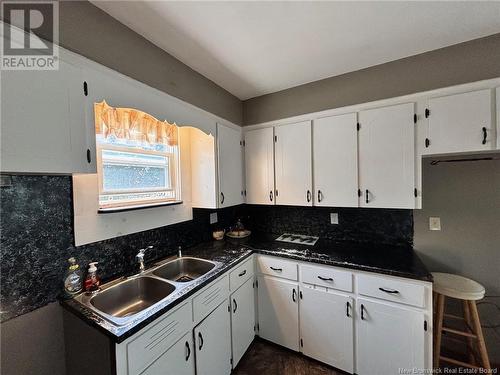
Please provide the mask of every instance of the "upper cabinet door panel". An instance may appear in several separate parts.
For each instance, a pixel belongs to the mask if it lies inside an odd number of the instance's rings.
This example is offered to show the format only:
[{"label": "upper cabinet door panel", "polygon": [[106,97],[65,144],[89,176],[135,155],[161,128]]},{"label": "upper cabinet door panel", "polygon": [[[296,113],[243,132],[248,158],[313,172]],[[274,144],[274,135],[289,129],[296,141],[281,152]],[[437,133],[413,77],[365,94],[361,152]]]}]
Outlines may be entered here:
[{"label": "upper cabinet door panel", "polygon": [[357,133],[356,127],[357,119],[357,113],[351,113],[342,115],[317,119],[313,125],[313,150],[315,206],[358,207],[358,179],[357,160],[358,156]]},{"label": "upper cabinet door panel", "polygon": [[275,147],[276,195],[276,204],[283,205],[289,205],[312,206],[313,197],[312,186],[312,175],[311,124],[310,120],[298,123],[280,126],[275,127],[276,141]]},{"label": "upper cabinet door panel", "polygon": [[414,196],[415,169],[414,124],[413,120],[414,114],[414,103],[408,103],[363,111],[359,112],[360,129],[359,134],[359,186],[362,193],[360,200],[360,207],[393,208],[414,208],[416,200]]},{"label": "upper cabinet door panel", "polygon": [[1,128],[1,147],[2,171],[9,172],[34,173],[62,173],[87,172],[86,138],[85,131],[83,82],[81,69],[60,59],[58,71],[3,71],[1,79],[2,103]]},{"label": "upper cabinet door panel", "polygon": [[492,93],[490,89],[483,90],[430,99],[428,103],[429,117],[427,141],[424,150],[424,154],[435,154],[489,150],[496,148],[496,130],[493,121],[493,110]]},{"label": "upper cabinet door panel", "polygon": [[219,124],[217,124],[218,150],[219,191],[219,207],[225,207],[232,206],[244,203],[243,190],[243,171],[242,148],[242,139],[241,130],[237,130],[233,128]]},{"label": "upper cabinet door panel", "polygon": [[262,129],[252,130],[245,133],[245,160],[246,182],[246,201],[250,204],[274,204],[274,151],[273,128],[264,128]]}]

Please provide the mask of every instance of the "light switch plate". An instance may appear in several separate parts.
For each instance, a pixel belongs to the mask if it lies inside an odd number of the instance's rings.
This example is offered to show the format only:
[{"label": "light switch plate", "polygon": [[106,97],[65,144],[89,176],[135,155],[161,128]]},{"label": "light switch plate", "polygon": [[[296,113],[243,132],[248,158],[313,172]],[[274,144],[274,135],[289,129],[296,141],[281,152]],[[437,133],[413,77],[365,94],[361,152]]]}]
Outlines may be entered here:
[{"label": "light switch plate", "polygon": [[210,224],[213,224],[218,222],[217,212],[212,212],[214,213],[210,213]]},{"label": "light switch plate", "polygon": [[339,224],[339,220],[338,213],[330,213],[330,218],[331,224]]},{"label": "light switch plate", "polygon": [[433,231],[439,231],[441,230],[441,226],[440,217],[429,217],[429,229]]}]

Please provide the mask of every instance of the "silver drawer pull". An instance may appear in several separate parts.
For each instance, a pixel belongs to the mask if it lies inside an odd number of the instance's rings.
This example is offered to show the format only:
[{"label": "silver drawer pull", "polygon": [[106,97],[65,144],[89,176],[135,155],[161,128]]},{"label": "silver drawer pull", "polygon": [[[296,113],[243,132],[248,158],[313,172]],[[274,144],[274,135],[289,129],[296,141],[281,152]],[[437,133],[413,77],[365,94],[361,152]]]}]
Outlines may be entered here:
[{"label": "silver drawer pull", "polygon": [[378,289],[386,293],[393,294],[399,294],[399,291],[397,290],[391,290],[385,289],[381,287]]}]

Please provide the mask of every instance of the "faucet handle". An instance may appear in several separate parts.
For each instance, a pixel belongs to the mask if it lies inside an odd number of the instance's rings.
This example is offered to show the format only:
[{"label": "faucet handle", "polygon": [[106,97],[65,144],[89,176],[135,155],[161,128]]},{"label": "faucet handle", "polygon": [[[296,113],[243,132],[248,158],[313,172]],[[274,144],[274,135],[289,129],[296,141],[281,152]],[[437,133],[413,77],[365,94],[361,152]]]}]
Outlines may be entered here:
[{"label": "faucet handle", "polygon": [[138,258],[143,259],[146,251],[153,248],[153,246],[151,245],[139,250],[138,254],[135,256]]}]

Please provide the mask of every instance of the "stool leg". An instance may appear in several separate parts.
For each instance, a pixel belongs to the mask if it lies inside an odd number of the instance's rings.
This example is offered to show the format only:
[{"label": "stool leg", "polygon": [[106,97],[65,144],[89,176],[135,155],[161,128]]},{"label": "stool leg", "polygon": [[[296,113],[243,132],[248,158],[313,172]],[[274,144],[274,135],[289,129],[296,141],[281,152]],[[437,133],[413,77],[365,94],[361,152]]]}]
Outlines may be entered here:
[{"label": "stool leg", "polygon": [[490,370],[491,368],[486,347],[483,335],[478,312],[477,307],[475,301],[468,301],[469,305],[470,314],[471,314],[472,321],[477,338],[479,349],[479,355],[480,355],[483,368]]},{"label": "stool leg", "polygon": [[437,294],[436,310],[435,325],[434,348],[434,368],[439,368],[440,358],[441,340],[443,320],[444,311],[445,295]]},{"label": "stool leg", "polygon": [[[469,332],[473,333],[472,330],[472,325],[470,313],[468,303],[468,301],[464,300],[462,301],[463,305],[464,318],[466,325],[466,331]],[[470,363],[474,365],[476,362],[475,360],[475,356],[473,352],[474,348],[473,343],[473,338],[469,337],[467,337],[467,352],[468,358]]]}]

